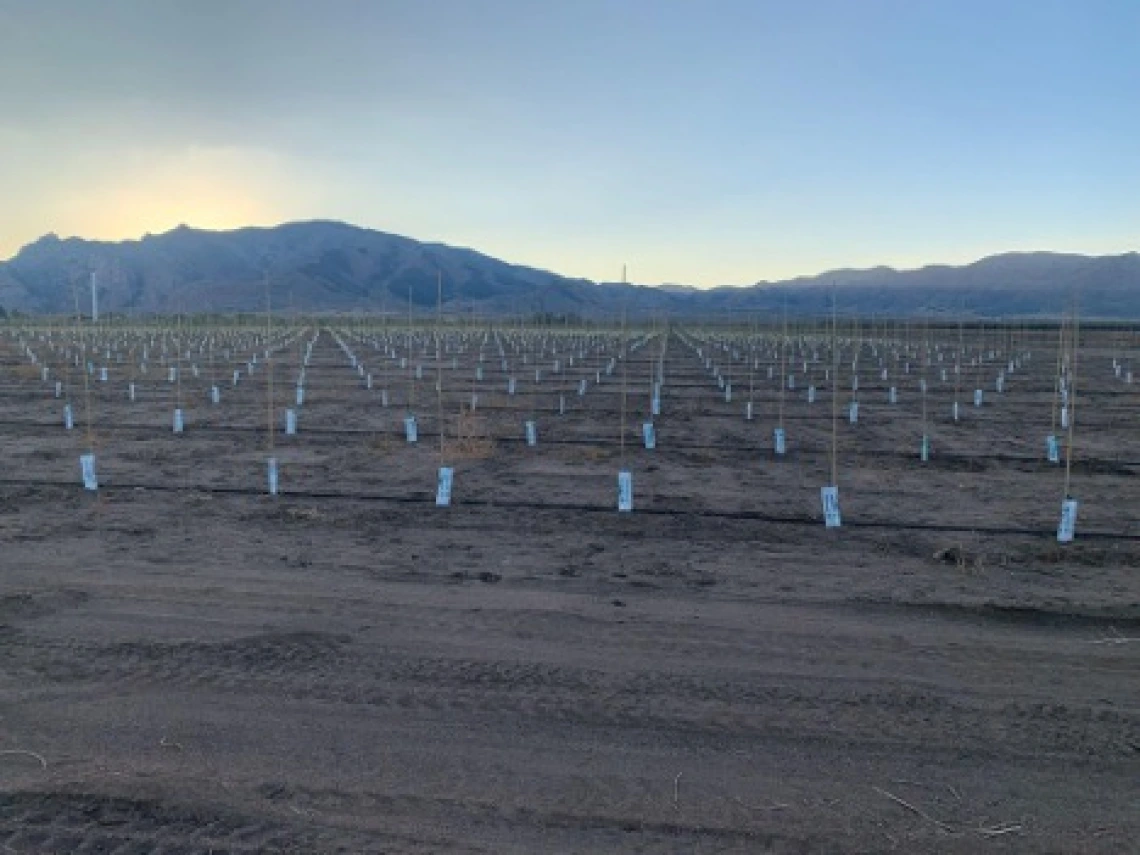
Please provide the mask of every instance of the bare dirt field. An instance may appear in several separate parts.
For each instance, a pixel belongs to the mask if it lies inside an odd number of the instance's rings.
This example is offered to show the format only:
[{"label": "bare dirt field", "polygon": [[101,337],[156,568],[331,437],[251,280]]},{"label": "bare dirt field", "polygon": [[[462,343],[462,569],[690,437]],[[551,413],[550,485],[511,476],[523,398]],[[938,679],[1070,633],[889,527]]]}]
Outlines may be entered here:
[{"label": "bare dirt field", "polygon": [[[107,383],[51,360],[51,382],[31,370],[13,332],[0,340],[0,853],[660,853],[994,852],[1120,853],[1140,851],[1140,390],[1114,374],[1120,336],[1088,334],[1078,367],[1077,430],[1070,492],[1081,501],[1076,543],[1055,543],[1065,469],[1043,459],[1056,375],[1055,331],[1018,345],[1033,354],[994,391],[1001,354],[961,382],[962,420],[950,419],[955,384],[929,369],[930,462],[920,463],[919,367],[861,368],[859,424],[839,423],[839,480],[845,525],[828,531],[819,519],[819,488],[829,481],[831,406],[821,364],[812,363],[783,401],[788,455],[771,453],[781,385],[741,354],[728,371],[732,402],[679,332],[668,335],[656,450],[641,447],[658,337],[607,376],[608,351],[584,358],[533,385],[536,353],[504,372],[494,348],[477,383],[473,347],[446,358],[442,406],[451,436],[460,402],[481,395],[464,447],[448,442],[444,461],[456,469],[452,507],[433,504],[439,449],[434,366],[419,380],[368,342],[350,342],[374,378],[370,390],[325,328],[314,342],[297,436],[274,436],[282,495],[265,496],[265,364],[233,386],[236,352],[185,365],[177,390],[161,366],[112,361]],[[291,401],[309,328],[274,358],[276,420]],[[77,457],[91,446],[97,454],[100,491],[83,491]],[[633,473],[635,512],[616,513],[616,473]],[[407,445],[401,424],[410,397],[420,423],[420,442]],[[65,397],[74,403],[77,427],[67,432],[59,417]],[[629,441],[618,445],[624,373]],[[171,434],[171,409],[185,407],[186,433]],[[525,445],[522,421],[536,418],[539,444]],[[983,407],[972,407],[974,380],[987,389]],[[742,417],[751,385],[756,418]]]}]

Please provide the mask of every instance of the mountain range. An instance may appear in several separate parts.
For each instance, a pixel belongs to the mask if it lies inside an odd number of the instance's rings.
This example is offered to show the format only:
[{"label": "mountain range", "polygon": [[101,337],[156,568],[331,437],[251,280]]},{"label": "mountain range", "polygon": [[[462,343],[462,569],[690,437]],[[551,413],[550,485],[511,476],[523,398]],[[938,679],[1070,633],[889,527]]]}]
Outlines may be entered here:
[{"label": "mountain range", "polygon": [[886,267],[835,271],[783,281],[707,289],[596,282],[505,262],[471,250],[417,240],[331,221],[314,221],[228,231],[207,231],[181,226],[165,233],[121,242],[102,242],[48,235],[22,248],[11,260],[0,264],[0,308],[28,313],[88,312],[90,307],[90,274],[95,273],[100,311],[122,312],[264,311],[268,292],[275,310],[344,312],[356,310],[401,312],[434,310],[440,287],[446,309],[491,313],[611,316],[624,310],[636,316],[654,312],[707,317],[786,311],[793,314],[830,313],[833,299],[839,312],[901,316],[964,315],[979,317],[1056,317],[1067,310],[1077,295],[1083,317],[1140,318],[1140,255],[1134,252],[1109,257],[1039,252],[994,255],[964,266],[934,265],[908,271]]}]

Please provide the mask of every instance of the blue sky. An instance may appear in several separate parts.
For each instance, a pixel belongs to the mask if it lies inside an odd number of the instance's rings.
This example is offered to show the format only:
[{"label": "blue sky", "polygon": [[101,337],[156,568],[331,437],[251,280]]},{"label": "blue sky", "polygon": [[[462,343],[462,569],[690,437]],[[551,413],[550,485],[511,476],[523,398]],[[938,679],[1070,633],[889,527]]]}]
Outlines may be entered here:
[{"label": "blue sky", "polygon": [[1046,249],[1094,253],[1129,252],[1140,237],[1140,2],[1008,2],[868,0],[783,2],[731,0],[417,0],[323,0],[123,0],[55,2],[0,0],[0,258],[47,231],[117,240],[182,224],[216,228],[330,217],[418,238],[466,245],[509,260],[596,279],[615,278],[626,263],[634,280],[712,286],[781,278],[838,267],[963,262],[1004,250]]}]

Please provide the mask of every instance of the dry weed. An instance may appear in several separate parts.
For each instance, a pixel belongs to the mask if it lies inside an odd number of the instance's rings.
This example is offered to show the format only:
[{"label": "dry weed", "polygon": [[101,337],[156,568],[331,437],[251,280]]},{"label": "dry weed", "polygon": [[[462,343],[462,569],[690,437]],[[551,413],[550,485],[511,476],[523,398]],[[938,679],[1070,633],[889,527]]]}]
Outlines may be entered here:
[{"label": "dry weed", "polygon": [[23,363],[12,367],[11,371],[17,379],[29,381],[36,381],[41,379],[42,375],[42,366],[28,363]]},{"label": "dry weed", "polygon": [[935,551],[932,556],[935,561],[945,564],[952,564],[959,572],[971,575],[984,573],[985,567],[985,556],[980,552],[971,553],[960,542],[948,547],[942,548]]},{"label": "dry weed", "polygon": [[495,444],[490,434],[486,418],[477,415],[472,411],[464,409],[457,414],[455,438],[447,441],[446,453],[450,460],[484,460],[494,456]]},{"label": "dry weed", "polygon": [[375,434],[365,440],[365,447],[372,452],[383,455],[388,455],[394,453],[398,447],[407,443],[399,443],[392,435],[386,434]]}]

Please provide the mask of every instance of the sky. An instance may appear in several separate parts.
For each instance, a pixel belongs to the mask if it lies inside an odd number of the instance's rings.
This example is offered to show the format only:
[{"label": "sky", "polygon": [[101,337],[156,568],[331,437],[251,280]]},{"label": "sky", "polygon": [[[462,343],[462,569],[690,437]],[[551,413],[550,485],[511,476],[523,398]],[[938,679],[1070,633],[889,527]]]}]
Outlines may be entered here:
[{"label": "sky", "polygon": [[1140,4],[1135,0],[271,0],[0,0],[0,259],[47,232],[101,239],[136,238],[184,224],[213,229],[330,218],[420,239],[471,247],[505,260],[598,280],[615,280],[627,264],[632,281],[710,286],[780,279],[844,267],[966,262],[1000,251],[1047,250],[1105,254],[1135,250],[1140,237]]}]

